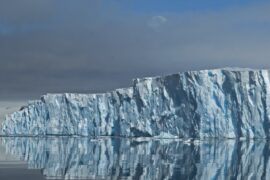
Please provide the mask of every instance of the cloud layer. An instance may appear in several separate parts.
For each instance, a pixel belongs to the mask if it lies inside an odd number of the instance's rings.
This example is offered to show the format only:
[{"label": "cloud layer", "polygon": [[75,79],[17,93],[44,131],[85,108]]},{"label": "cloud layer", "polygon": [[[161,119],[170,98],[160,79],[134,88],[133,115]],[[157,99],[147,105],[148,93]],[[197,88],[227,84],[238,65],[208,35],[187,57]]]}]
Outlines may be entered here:
[{"label": "cloud layer", "polygon": [[234,7],[228,7],[214,10],[165,11],[148,13],[129,9],[117,1],[109,3],[102,1],[65,1],[66,3],[59,1],[38,1],[34,0],[20,1],[15,2],[5,1],[0,1],[0,99],[11,98],[35,98],[47,92],[103,92],[119,87],[130,86],[133,78],[138,77],[159,75],[189,70],[204,69],[228,66],[234,66],[258,68],[269,68],[270,49],[270,20],[269,3],[259,3]]}]

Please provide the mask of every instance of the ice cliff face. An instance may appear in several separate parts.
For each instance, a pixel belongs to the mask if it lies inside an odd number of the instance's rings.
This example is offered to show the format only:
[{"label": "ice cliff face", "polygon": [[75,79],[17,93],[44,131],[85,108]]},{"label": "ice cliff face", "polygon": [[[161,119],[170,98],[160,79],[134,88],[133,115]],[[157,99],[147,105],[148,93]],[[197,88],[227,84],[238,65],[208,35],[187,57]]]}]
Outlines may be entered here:
[{"label": "ice cliff face", "polygon": [[209,137],[230,138],[265,138],[270,136],[270,91],[269,70],[231,69],[216,69],[214,70],[208,70],[185,72],[162,77],[135,79],[131,88],[123,89],[118,89],[109,93],[99,94],[52,94],[44,95],[40,100],[32,102],[25,108],[6,117],[2,127],[2,135],[71,135],[94,136],[156,136],[160,137],[201,138]]},{"label": "ice cliff face", "polygon": [[203,141],[199,143],[186,143],[181,141],[165,140],[136,141],[138,139],[118,138],[95,139],[85,138],[56,137],[44,138],[7,137],[0,139],[7,152],[24,161],[27,161],[29,169],[41,169],[44,176],[49,179],[134,179],[139,179],[144,180],[155,179],[159,180],[168,179],[258,179],[270,179],[270,148],[268,141],[239,141],[235,140],[209,141]]}]

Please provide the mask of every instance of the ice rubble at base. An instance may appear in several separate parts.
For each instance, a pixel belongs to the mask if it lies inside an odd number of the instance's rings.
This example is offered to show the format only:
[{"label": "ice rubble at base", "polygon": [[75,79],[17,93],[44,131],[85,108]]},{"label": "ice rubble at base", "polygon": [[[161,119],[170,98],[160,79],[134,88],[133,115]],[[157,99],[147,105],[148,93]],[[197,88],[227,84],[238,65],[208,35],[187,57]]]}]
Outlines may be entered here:
[{"label": "ice rubble at base", "polygon": [[168,140],[154,140],[137,142],[137,139],[119,138],[94,139],[86,138],[58,137],[41,138],[12,137],[8,137],[0,139],[7,152],[24,161],[27,161],[29,169],[41,169],[44,176],[49,179],[134,179],[140,179],[144,180],[155,179],[250,179],[270,179],[270,161],[269,157],[270,153],[269,142],[260,140],[256,141],[219,140],[203,141],[198,145],[191,143],[184,143],[180,141]]},{"label": "ice rubble at base", "polygon": [[231,138],[265,138],[270,136],[270,91],[269,70],[235,69],[221,69],[194,71],[181,73],[160,77],[135,79],[132,87],[124,89],[118,89],[114,91],[102,94],[49,94],[42,96],[41,100],[32,102],[24,109],[7,116],[2,126],[2,135],[69,135],[96,136],[155,137],[204,138],[208,137]]}]

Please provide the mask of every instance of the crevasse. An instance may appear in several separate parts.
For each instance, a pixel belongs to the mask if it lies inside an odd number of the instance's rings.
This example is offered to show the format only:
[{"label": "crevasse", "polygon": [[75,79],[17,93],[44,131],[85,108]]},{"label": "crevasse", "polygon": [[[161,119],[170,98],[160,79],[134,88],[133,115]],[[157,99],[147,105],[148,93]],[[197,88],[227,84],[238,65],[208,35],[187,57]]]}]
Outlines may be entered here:
[{"label": "crevasse", "polygon": [[177,138],[205,138],[209,137],[226,138],[267,138],[270,134],[270,115],[269,110],[270,104],[270,99],[269,70],[259,70],[232,68],[209,70],[191,71],[160,77],[134,79],[132,87],[101,94],[49,94],[42,96],[40,100],[29,103],[26,107],[19,111],[7,116],[2,125],[2,135],[18,135],[22,136],[53,135],[108,136],[143,137]]}]

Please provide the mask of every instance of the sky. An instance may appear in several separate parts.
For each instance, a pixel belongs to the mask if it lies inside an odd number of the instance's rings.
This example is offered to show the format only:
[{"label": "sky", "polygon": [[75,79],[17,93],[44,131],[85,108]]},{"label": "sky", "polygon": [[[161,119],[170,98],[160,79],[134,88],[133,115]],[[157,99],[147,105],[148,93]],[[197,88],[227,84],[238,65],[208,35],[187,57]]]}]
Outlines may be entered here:
[{"label": "sky", "polygon": [[138,0],[134,1],[118,0],[80,0],[76,1],[72,0],[0,0],[0,100],[13,99],[38,99],[42,94],[67,92],[76,93],[87,93],[104,92],[123,87],[132,86],[132,79],[148,76],[163,75],[192,70],[232,67],[270,68],[270,2],[263,0],[206,0],[202,1],[196,0]]}]

